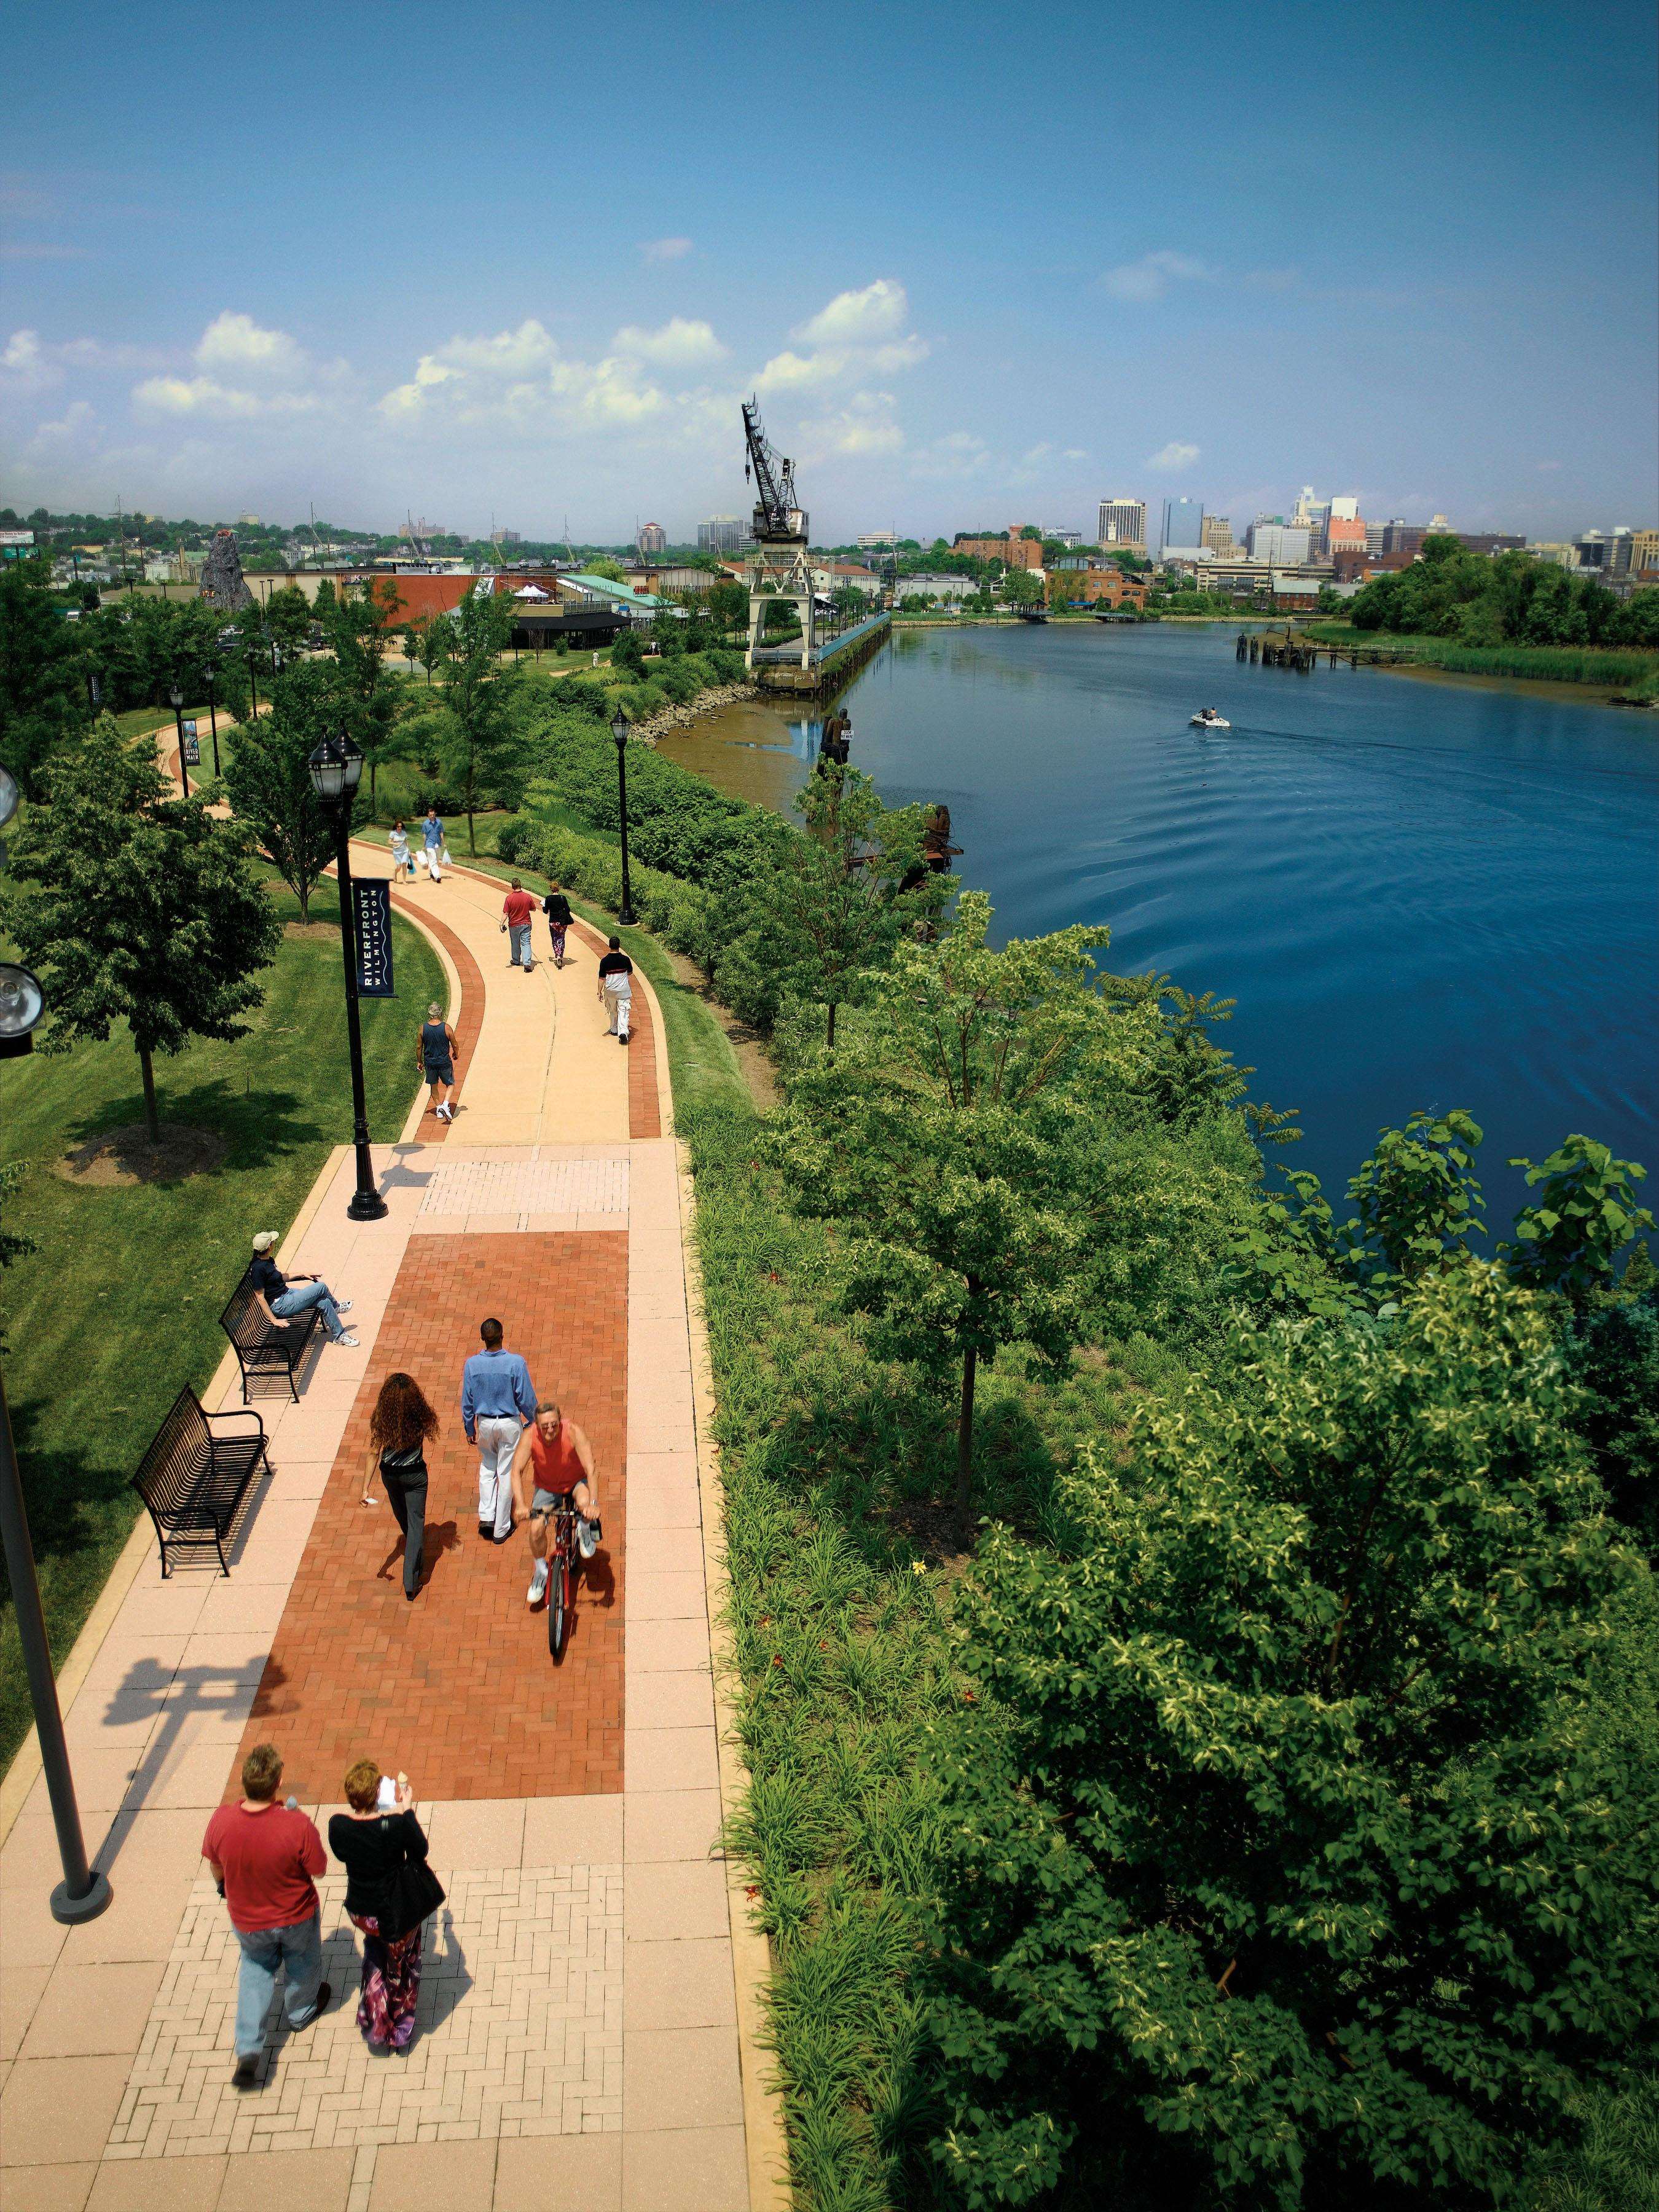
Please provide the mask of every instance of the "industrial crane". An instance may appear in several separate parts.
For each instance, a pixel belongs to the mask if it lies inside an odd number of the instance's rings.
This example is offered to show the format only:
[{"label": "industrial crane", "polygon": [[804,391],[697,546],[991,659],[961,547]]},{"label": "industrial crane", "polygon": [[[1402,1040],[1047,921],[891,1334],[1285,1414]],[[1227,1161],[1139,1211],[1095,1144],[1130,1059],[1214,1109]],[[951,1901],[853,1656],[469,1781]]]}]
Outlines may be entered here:
[{"label": "industrial crane", "polygon": [[741,406],[747,445],[745,478],[752,481],[758,495],[753,509],[752,534],[759,545],[806,540],[808,519],[798,502],[790,459],[780,455],[768,440],[760,419],[757,401],[753,399]]}]

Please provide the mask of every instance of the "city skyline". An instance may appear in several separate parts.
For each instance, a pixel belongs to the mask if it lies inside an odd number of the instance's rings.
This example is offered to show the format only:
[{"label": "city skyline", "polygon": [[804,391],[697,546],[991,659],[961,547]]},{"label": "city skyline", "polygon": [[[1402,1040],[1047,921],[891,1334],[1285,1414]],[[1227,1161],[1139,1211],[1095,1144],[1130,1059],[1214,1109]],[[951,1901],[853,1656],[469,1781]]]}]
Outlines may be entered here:
[{"label": "city skyline", "polygon": [[[845,34],[879,32],[884,69],[854,114],[829,96],[829,167],[848,181],[845,221],[825,226],[811,194],[770,205],[763,260],[742,215],[752,83],[813,64],[787,15],[675,40],[637,6],[563,26],[561,70],[520,84],[498,66],[534,19],[510,4],[482,26],[416,4],[416,37],[389,47],[371,19],[268,25],[258,104],[196,4],[145,24],[97,0],[70,18],[36,9],[13,26],[18,105],[0,189],[0,501],[19,507],[338,514],[383,530],[425,505],[471,531],[509,507],[526,537],[624,543],[640,511],[694,518],[745,510],[738,400],[756,391],[775,441],[798,459],[816,539],[841,544],[896,513],[922,540],[1028,510],[1085,530],[1097,502],[1129,486],[1153,514],[1183,496],[1243,527],[1308,479],[1343,486],[1369,518],[1432,514],[1545,538],[1652,519],[1656,473],[1651,14],[1621,1],[1571,27],[1529,6],[1483,0],[1452,17],[1400,0],[1370,18],[1363,72],[1342,25],[1298,18],[1237,47],[1227,10],[1199,5],[1182,43],[1183,110],[1206,106],[1250,125],[1176,193],[1070,196],[1018,190],[987,199],[936,188],[986,137],[1042,151],[1124,140],[1132,117],[1168,106],[1167,52],[1155,30],[1061,11],[1038,23],[970,6],[973,35],[950,43],[855,5]],[[533,237],[507,218],[513,174],[553,157],[577,221]],[[235,220],[214,221],[195,177],[214,115],[234,118]],[[1281,106],[1292,58],[1299,113],[1339,116],[1364,168],[1332,167]],[[198,118],[187,162],[163,152],[152,118],[178,106]],[[898,223],[860,220],[864,185]],[[410,264],[410,199],[420,194],[420,248]]]}]

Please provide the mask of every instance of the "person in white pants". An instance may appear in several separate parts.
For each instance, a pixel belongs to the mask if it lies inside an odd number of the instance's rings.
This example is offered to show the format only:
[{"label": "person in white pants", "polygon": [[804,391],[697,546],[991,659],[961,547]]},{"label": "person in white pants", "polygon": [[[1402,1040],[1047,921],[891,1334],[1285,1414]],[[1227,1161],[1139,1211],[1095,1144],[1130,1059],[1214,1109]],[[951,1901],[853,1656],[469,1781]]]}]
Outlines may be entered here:
[{"label": "person in white pants", "polygon": [[629,1042],[631,1012],[631,981],[633,969],[631,960],[621,951],[619,938],[611,936],[608,949],[599,963],[599,995],[608,1013],[608,1031],[625,1045]]},{"label": "person in white pants", "polygon": [[465,1362],[460,1409],[465,1434],[479,1449],[478,1535],[484,1540],[503,1542],[513,1532],[512,1463],[520,1434],[535,1413],[538,1401],[526,1363],[520,1354],[506,1350],[502,1322],[492,1316],[479,1326],[483,1348]]}]

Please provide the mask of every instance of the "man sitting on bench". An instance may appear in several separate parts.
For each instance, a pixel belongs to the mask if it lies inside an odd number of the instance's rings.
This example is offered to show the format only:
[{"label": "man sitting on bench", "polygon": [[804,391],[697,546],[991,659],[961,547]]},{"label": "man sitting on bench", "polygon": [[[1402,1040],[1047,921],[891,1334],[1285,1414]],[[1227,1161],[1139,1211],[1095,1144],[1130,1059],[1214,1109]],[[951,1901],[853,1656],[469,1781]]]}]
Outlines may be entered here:
[{"label": "man sitting on bench", "polygon": [[360,1340],[346,1328],[339,1317],[351,1308],[351,1299],[336,1300],[326,1285],[316,1276],[284,1277],[270,1255],[279,1241],[276,1231],[258,1232],[252,1239],[253,1259],[249,1272],[250,1285],[266,1319],[275,1326],[315,1307],[331,1340],[348,1348],[356,1348]]}]

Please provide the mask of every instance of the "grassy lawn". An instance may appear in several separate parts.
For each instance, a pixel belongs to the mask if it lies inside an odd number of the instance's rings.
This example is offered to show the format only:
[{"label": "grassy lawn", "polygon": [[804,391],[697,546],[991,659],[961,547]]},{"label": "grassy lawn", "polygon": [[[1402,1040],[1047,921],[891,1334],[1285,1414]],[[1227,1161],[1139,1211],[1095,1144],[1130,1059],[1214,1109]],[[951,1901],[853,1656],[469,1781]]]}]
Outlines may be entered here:
[{"label": "grassy lawn", "polygon": [[[55,1162],[100,1131],[143,1118],[137,1061],[124,1031],[60,1057],[40,1054],[0,1064],[0,1115],[7,1160],[24,1165],[22,1189],[6,1204],[6,1226],[32,1235],[40,1248],[0,1278],[8,1351],[6,1380],[55,1656],[66,1655],[140,1509],[129,1477],[180,1385],[205,1388],[226,1347],[216,1319],[259,1227],[286,1228],[333,1145],[350,1140],[350,1099],[335,890],[326,883],[313,894],[312,917],[333,929],[284,941],[248,1036],[236,1043],[201,1042],[156,1068],[163,1121],[215,1130],[228,1146],[216,1170],[168,1184],[96,1187],[72,1184],[53,1172]],[[370,1128],[379,1141],[397,1135],[416,1085],[411,1044],[419,1010],[446,994],[440,965],[423,939],[393,920],[398,998],[362,1004]],[[29,1725],[29,1708],[8,1593],[0,1601],[0,1770]],[[279,909],[294,918],[295,902],[278,888]]]}]

